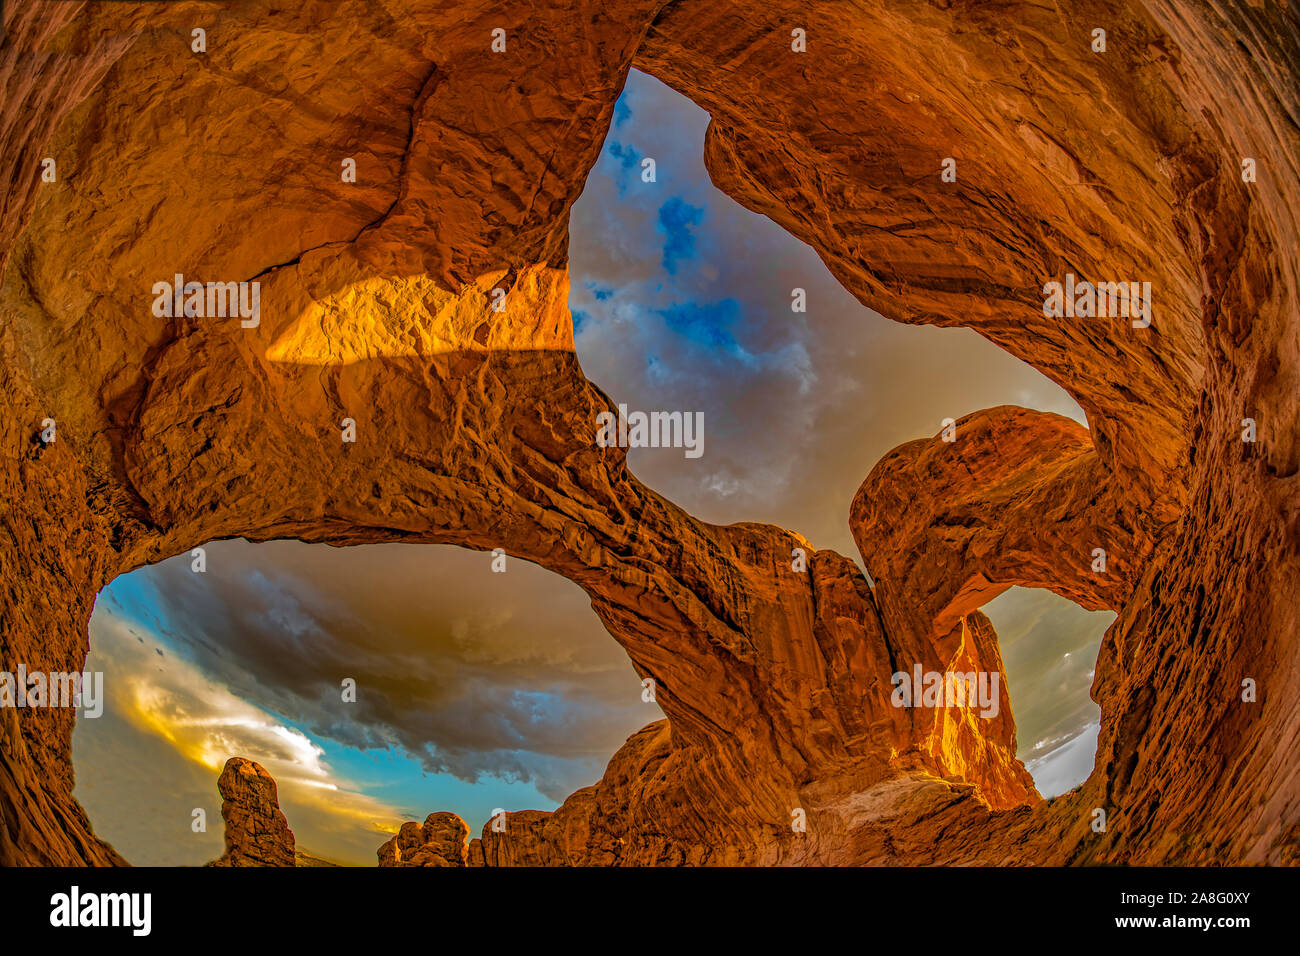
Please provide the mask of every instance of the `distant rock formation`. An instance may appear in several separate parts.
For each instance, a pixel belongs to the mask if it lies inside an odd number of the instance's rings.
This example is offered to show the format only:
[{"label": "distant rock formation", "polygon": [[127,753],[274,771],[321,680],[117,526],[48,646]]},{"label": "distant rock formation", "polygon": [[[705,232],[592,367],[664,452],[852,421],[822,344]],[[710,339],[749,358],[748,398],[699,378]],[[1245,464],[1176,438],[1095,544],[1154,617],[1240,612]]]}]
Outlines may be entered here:
[{"label": "distant rock formation", "polygon": [[382,845],[377,852],[379,867],[463,867],[467,865],[467,842],[470,830],[465,821],[453,812],[434,812],[429,815],[423,824],[408,822],[403,824],[397,835]]},{"label": "distant rock formation", "polygon": [[232,757],[227,762],[219,779],[218,788],[223,799],[222,816],[225,823],[225,854],[210,865],[228,867],[292,867],[296,865],[295,838],[278,803],[278,790],[275,780],[261,765],[242,757]]}]

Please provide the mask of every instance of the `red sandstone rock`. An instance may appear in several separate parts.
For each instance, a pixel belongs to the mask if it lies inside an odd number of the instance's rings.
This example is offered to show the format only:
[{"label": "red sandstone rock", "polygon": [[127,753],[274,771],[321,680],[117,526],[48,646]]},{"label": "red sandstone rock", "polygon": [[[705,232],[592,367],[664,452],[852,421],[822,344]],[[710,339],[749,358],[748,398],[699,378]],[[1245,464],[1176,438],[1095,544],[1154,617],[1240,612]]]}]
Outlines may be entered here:
[{"label": "red sandstone rock", "polygon": [[277,786],[270,774],[260,765],[245,758],[233,757],[227,761],[217,784],[223,800],[222,815],[225,825],[225,853],[213,866],[266,866],[295,867],[295,839],[279,806]]},{"label": "red sandstone rock", "polygon": [[855,496],[849,521],[873,579],[878,602],[906,606],[884,612],[897,618],[914,617],[935,634],[946,633],[962,618],[1013,585],[1048,588],[1088,609],[1120,609],[1154,543],[1129,521],[1122,489],[1096,456],[1086,428],[1060,416],[1005,405],[956,420],[951,442],[938,436],[897,447],[877,464]]},{"label": "red sandstone rock", "polygon": [[448,812],[430,813],[423,825],[413,822],[404,823],[396,836],[381,846],[377,854],[380,867],[466,867],[467,846],[469,827],[458,815]]},{"label": "red sandstone rock", "polygon": [[[294,538],[343,544],[403,539],[505,549],[577,581],[641,675],[655,677],[666,719],[632,736],[595,783],[551,814],[519,813],[467,849],[469,863],[1294,863],[1300,795],[1297,622],[1293,596],[1300,588],[1300,380],[1297,36],[1294,9],[1275,0],[976,5],[887,0],[861,5],[636,0],[507,9],[475,2],[289,9],[253,2],[220,9],[221,36],[201,59],[189,51],[190,13],[170,6],[34,4],[13,12],[0,58],[1,237],[0,444],[0,660],[43,670],[80,670],[94,594],[117,575],[217,537]],[[593,448],[591,422],[612,403],[581,375],[567,314],[566,217],[603,140],[624,74],[635,62],[712,112],[705,159],[718,186],[811,244],[858,299],[897,321],[968,325],[1061,383],[1088,412],[1089,435],[1040,414],[995,410],[963,419],[958,449],[906,445],[875,468],[852,520],[874,590],[850,561],[771,525],[709,526],[637,483],[619,450]],[[889,675],[907,663],[1001,671],[995,638],[977,604],[1007,582],[1041,585],[1120,614],[1102,645],[1093,692],[1104,713],[1095,772],[1077,792],[1041,802],[1015,758],[1014,721],[892,708]],[[0,863],[120,864],[71,797],[70,712],[2,711]],[[1045,318],[1039,290],[1068,271],[1099,280],[1149,280],[1158,291],[1152,327]],[[153,316],[149,287],[175,274],[262,282],[260,326]],[[1113,582],[1088,579],[1070,542],[1104,533],[1116,541]],[[505,19],[512,53],[492,60],[488,32]],[[1106,56],[1090,51],[1087,24],[1112,24]],[[813,56],[789,51],[790,24],[806,27]],[[60,422],[56,444],[32,440],[45,416]],[[38,160],[57,156],[61,180],[40,183]],[[344,448],[336,430],[346,414],[362,438]],[[809,549],[809,572],[790,572],[791,548]],[[342,157],[358,158],[358,183],[340,182]],[[1250,706],[1235,691],[1247,675],[1262,689]],[[956,157],[958,182],[940,183],[939,162]],[[1258,160],[1258,183],[1240,180],[1241,157]],[[1242,417],[1258,421],[1259,442],[1240,442]],[[1087,826],[1096,806],[1109,810],[1105,835]],[[511,296],[504,314],[487,308],[495,287]]]}]

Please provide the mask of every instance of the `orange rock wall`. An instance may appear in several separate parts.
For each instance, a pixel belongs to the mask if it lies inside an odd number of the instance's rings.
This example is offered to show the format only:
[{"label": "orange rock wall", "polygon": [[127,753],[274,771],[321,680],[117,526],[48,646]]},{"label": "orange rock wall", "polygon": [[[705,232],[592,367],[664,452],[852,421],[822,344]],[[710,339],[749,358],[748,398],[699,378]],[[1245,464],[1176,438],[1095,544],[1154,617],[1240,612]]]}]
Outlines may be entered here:
[{"label": "orange rock wall", "polygon": [[[1297,221],[1297,19],[1284,3],[927,3],[564,2],[506,7],[475,3],[374,5],[346,0],[297,8],[28,4],[11,11],[0,59],[3,224],[0,323],[2,662],[79,670],[93,595],[116,575],[216,538],[439,542],[506,550],[574,579],[642,675],[655,678],[666,719],[632,736],[599,781],[550,814],[522,813],[469,846],[468,863],[1293,862],[1297,851],[1297,626]],[[600,149],[622,81],[633,64],[663,79],[712,112],[705,158],[717,186],[811,244],[858,299],[896,321],[970,326],[1063,385],[1087,411],[1091,431],[1025,410],[991,409],[958,423],[958,443],[914,442],[886,456],[863,485],[850,519],[875,591],[851,562],[772,525],[708,526],[636,482],[619,450],[594,447],[594,416],[612,403],[581,374],[567,310],[566,215]],[[1104,714],[1096,770],[1079,792],[1042,802],[1019,763],[1009,703],[996,721],[890,706],[890,674],[910,667],[1000,670],[1000,653],[979,604],[1012,583],[1042,586],[1120,615],[1104,640],[1092,692]],[[72,799],[69,712],[2,711],[0,863],[118,863]],[[1153,324],[1044,317],[1041,287],[1065,275],[1153,283]],[[261,282],[261,324],[154,315],[151,285],[179,273],[196,280]],[[1105,535],[1112,570],[1102,582],[1089,571],[1091,539]],[[40,183],[39,157],[57,157],[59,181]],[[1258,444],[1238,440],[1243,416],[1258,421]],[[790,51],[791,28],[808,30],[809,53]],[[1241,157],[1257,159],[1259,182],[1241,182]],[[190,52],[193,27],[208,29],[208,53]],[[1108,29],[1107,53],[1089,49],[1093,25]],[[35,438],[46,416],[59,422],[53,445]],[[794,547],[809,549],[808,573],[790,571]],[[957,159],[958,182],[939,182],[942,158]],[[1245,676],[1260,685],[1258,704],[1239,701]],[[340,181],[342,158],[357,159],[358,183]],[[1106,834],[1089,829],[1093,807],[1108,809]],[[357,422],[357,443],[339,441],[343,417]],[[507,53],[490,52],[495,27],[507,29]],[[808,832],[791,832],[792,809],[806,810]]]}]

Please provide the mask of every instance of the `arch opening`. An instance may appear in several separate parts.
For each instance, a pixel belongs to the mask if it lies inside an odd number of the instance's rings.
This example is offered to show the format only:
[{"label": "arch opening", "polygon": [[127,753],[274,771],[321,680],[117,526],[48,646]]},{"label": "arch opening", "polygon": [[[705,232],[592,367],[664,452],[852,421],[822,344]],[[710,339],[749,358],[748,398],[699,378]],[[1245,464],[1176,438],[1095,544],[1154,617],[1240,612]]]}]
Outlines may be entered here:
[{"label": "arch opening", "polygon": [[1041,796],[1048,799],[1064,794],[1086,781],[1092,772],[1102,711],[1090,695],[1101,642],[1117,615],[1112,610],[1090,611],[1044,588],[1010,587],[981,608],[997,631],[1008,682],[1007,688],[1017,725],[1017,756],[1024,764]]},{"label": "arch opening", "polygon": [[[79,718],[72,742],[78,797],[98,832],[136,865],[199,865],[222,855],[223,845],[218,775],[229,756],[252,758],[271,772],[300,851],[342,865],[375,865],[375,852],[404,820],[422,820],[432,810],[456,811],[476,832],[499,808],[554,810],[572,791],[599,779],[610,756],[633,731],[662,716],[656,704],[643,701],[640,679],[590,610],[589,599],[577,586],[526,561],[510,558],[494,573],[492,555],[439,545],[378,544],[341,548],[291,541],[260,543],[231,538],[202,546],[202,571],[194,551],[121,575],[100,593],[90,625],[91,649],[85,668],[105,674],[105,704],[99,718]],[[195,810],[202,810],[206,829],[195,831]],[[351,700],[343,681],[356,682]]]},{"label": "arch opening", "polygon": [[[676,448],[632,448],[628,464],[641,479],[701,518],[720,523],[761,520],[796,529],[816,545],[861,560],[845,515],[864,475],[902,443],[940,431],[942,420],[1005,404],[1063,415],[1086,427],[1086,414],[1068,394],[1044,375],[971,330],[893,323],[857,302],[814,251],[768,217],[749,211],[713,185],[703,162],[708,113],[650,75],[631,70],[603,149],[572,212],[570,305],[574,315],[575,345],[585,374],[630,411],[662,410],[700,415],[706,450],[696,459]],[[984,604],[997,631],[1014,635],[1007,679],[1016,688],[1019,758],[1031,762],[1052,797],[1078,783],[1083,750],[1094,749],[1099,713],[1076,673],[1055,696],[1042,688],[1062,679],[1048,653],[1059,645],[1091,668],[1113,612],[1090,612],[1059,595],[1000,584],[959,599],[965,614]],[[654,159],[654,178],[644,175],[646,159]]]},{"label": "arch opening", "polygon": [[[1086,414],[1066,392],[1035,369],[971,330],[893,323],[856,301],[812,248],[766,216],[750,211],[713,185],[704,162],[708,112],[655,77],[633,68],[618,102],[601,154],[571,212],[570,294],[575,346],[585,375],[630,411],[664,410],[703,415],[704,453],[692,459],[680,448],[632,448],[628,464],[644,483],[703,520],[719,523],[760,520],[795,530],[820,547],[857,555],[845,516],[862,478],[897,445],[939,432],[944,420],[1005,403],[1060,414],[1086,425]],[[645,182],[642,162],[654,158],[654,181]]]}]

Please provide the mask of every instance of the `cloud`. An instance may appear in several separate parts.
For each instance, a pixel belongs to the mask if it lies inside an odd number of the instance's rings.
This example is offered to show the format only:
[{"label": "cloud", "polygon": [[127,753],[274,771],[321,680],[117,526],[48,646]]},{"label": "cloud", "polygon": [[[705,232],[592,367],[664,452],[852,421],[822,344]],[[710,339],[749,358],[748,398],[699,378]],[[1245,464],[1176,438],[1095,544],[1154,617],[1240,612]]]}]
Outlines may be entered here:
[{"label": "cloud", "polygon": [[1041,795],[1045,797],[1057,796],[1067,792],[1077,786],[1089,776],[1094,766],[1098,736],[1100,727],[1099,723],[1089,723],[1073,736],[1062,742],[1042,756],[1026,763],[1026,769],[1030,772]]},{"label": "cloud", "polygon": [[[266,711],[249,704],[213,678],[160,644],[146,629],[111,614],[97,614],[92,623],[93,652],[87,666],[106,673],[107,711],[137,734],[164,739],[174,753],[207,771],[208,790],[195,805],[207,813],[209,825],[220,835],[222,827],[216,781],[228,757],[239,755],[259,762],[276,778],[281,803],[300,842],[328,855],[331,851],[355,858],[357,832],[367,834],[362,840],[364,856],[370,856],[401,819],[402,811],[362,792],[359,787],[338,775],[324,758],[324,749],[299,730]],[[92,738],[91,755],[96,752],[97,721],[81,720],[73,760],[84,773],[87,748],[87,737]],[[179,849],[219,854],[221,849],[209,841],[181,841]],[[171,810],[172,826],[191,823],[193,806],[182,805]],[[133,846],[136,862],[148,862],[153,848]],[[132,739],[119,727],[113,736],[120,742]],[[353,840],[337,841],[335,833],[352,833]]]},{"label": "cloud", "polygon": [[[196,669],[263,711],[287,716],[314,737],[361,750],[398,748],[416,759],[425,771],[475,781],[493,776],[532,783],[543,793],[561,795],[593,782],[591,758],[607,760],[628,735],[662,714],[640,700],[640,683],[629,661],[596,618],[585,593],[567,580],[515,558],[505,574],[491,574],[484,556],[452,547],[397,545],[339,550],[286,541],[254,546],[244,542],[209,543],[206,574],[194,574],[183,556],[153,567],[142,580],[122,579],[104,597],[127,619],[144,607],[164,640],[192,660]],[[345,677],[357,681],[356,703],[342,703],[340,687]]]}]

